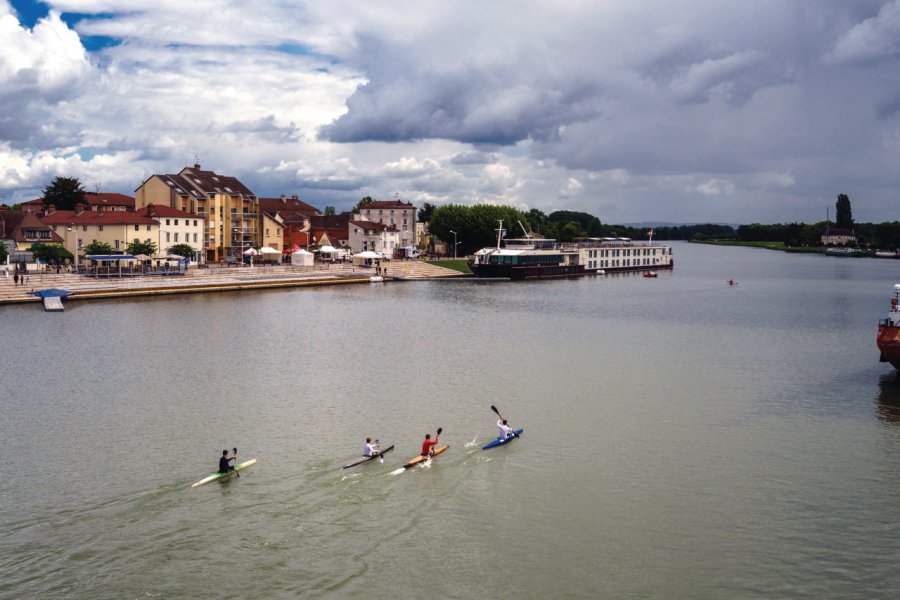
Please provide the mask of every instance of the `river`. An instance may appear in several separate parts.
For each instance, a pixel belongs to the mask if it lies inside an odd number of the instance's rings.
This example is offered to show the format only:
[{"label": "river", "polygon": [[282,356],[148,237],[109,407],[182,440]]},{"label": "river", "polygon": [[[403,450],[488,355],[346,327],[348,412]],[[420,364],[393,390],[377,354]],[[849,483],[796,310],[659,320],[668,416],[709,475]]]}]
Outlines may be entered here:
[{"label": "river", "polygon": [[[651,280],[633,274],[522,283],[439,281],[69,303],[65,314],[46,314],[34,305],[0,307],[3,342],[0,505],[0,598],[9,598],[678,598],[896,598],[900,591],[900,386],[890,365],[879,362],[874,333],[900,275],[900,261],[787,254],[757,249],[677,244],[674,270]],[[191,489],[189,485],[215,469],[221,450],[233,447],[259,463],[238,479]],[[439,426],[450,449],[426,467],[397,470]],[[343,471],[340,466],[358,456],[367,434],[397,448],[383,460]],[[484,452],[479,447],[497,435],[492,403],[524,434],[508,446]]]}]

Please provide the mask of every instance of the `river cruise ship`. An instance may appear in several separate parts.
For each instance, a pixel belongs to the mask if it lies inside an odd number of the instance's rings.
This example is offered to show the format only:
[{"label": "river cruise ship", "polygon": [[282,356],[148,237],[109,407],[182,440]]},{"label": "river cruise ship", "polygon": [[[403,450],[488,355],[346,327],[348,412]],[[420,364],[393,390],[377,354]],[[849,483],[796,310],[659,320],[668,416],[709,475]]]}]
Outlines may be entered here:
[{"label": "river cruise ship", "polygon": [[501,246],[502,222],[496,247],[484,248],[476,252],[469,264],[471,270],[478,277],[525,279],[594,275],[623,271],[653,271],[673,268],[674,262],[671,247],[652,243],[652,229],[649,242],[635,242],[629,238],[582,238],[570,243],[558,243],[553,239],[533,237],[529,234],[522,238],[506,238]]}]

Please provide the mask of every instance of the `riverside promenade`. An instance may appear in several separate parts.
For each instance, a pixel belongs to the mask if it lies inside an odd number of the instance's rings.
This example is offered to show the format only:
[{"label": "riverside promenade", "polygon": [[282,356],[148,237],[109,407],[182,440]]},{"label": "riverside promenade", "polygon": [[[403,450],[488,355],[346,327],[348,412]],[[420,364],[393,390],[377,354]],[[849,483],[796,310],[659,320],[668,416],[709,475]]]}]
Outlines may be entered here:
[{"label": "riverside promenade", "polygon": [[[27,285],[15,285],[12,273],[7,277],[0,273],[0,305],[42,301],[29,292],[53,288],[69,290],[68,300],[80,300],[193,293],[201,293],[294,287],[369,283],[369,278],[375,274],[375,269],[349,264],[318,263],[310,267],[295,267],[290,265],[193,268],[183,275],[96,278],[83,275],[29,273]],[[383,264],[384,281],[419,280],[462,276],[460,272],[418,261],[400,261]]]}]

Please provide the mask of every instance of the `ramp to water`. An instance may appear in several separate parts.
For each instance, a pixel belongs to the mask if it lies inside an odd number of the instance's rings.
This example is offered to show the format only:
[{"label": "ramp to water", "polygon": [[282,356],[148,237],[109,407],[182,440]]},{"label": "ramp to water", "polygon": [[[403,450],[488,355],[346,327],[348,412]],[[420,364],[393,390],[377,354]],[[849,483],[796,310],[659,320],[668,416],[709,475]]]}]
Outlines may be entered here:
[{"label": "ramp to water", "polygon": [[55,296],[53,297],[47,297],[43,298],[44,307],[46,312],[59,312],[64,311],[64,307],[61,297]]}]

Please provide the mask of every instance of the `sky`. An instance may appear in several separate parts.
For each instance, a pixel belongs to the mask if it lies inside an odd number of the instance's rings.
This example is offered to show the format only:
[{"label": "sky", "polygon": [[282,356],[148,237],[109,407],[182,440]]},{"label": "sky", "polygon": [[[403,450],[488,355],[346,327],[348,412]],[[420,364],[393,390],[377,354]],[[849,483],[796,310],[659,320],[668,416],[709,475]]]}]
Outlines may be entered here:
[{"label": "sky", "polygon": [[153,173],[176,173],[198,161],[204,169],[239,178],[259,196],[296,195],[315,206],[348,209],[364,196],[435,204],[500,204],[522,209],[585,211],[608,223],[736,223],[815,222],[833,214],[837,194],[848,193],[858,223],[900,220],[900,0],[756,0],[740,3],[717,0],[467,0],[447,1],[135,0],[0,0],[0,204],[35,199],[55,176],[78,177],[87,189],[131,194]]}]

